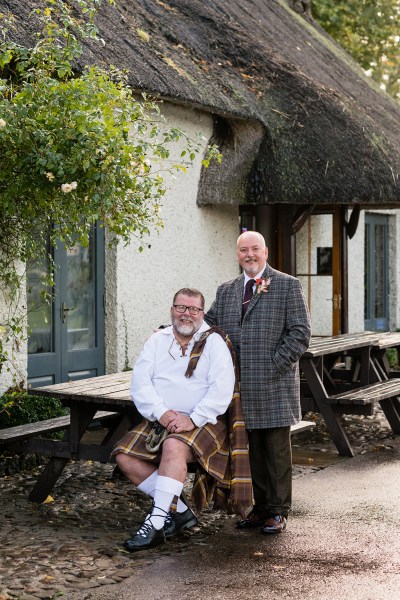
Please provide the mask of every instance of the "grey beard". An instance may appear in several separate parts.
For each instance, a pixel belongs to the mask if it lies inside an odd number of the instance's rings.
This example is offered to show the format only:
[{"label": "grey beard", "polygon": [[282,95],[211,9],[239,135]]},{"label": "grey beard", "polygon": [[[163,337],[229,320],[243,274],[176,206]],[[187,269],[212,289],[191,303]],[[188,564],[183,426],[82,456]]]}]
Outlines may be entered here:
[{"label": "grey beard", "polygon": [[177,333],[183,336],[188,336],[188,337],[193,335],[197,332],[201,325],[201,323],[197,328],[194,323],[186,325],[182,324],[178,322],[173,324],[173,328],[177,331]]}]

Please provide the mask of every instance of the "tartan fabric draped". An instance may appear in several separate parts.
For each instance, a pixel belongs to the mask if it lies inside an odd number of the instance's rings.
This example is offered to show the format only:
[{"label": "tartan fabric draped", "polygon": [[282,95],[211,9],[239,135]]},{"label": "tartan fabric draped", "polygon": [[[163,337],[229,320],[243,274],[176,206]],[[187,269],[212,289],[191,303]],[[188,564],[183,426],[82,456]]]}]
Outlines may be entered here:
[{"label": "tartan fabric draped", "polygon": [[235,371],[236,385],[238,385],[239,377],[237,362],[233,346],[229,338],[221,328],[216,325],[213,325],[201,335],[198,341],[194,344],[190,354],[190,358],[185,375],[187,378],[191,377],[196,367],[207,340],[208,336],[214,333],[218,333],[224,340],[231,354],[232,359]]},{"label": "tartan fabric draped", "polygon": [[[238,378],[236,378],[235,390],[229,407],[225,414],[219,417],[215,425],[208,423],[189,432],[169,434],[169,437],[177,438],[192,448],[197,466],[191,497],[194,511],[198,514],[213,500],[215,508],[219,508],[244,517],[253,504],[251,477],[248,455],[248,442],[240,400]],[[112,454],[124,453],[156,464],[160,463],[162,447],[160,453],[150,453],[146,450],[145,441],[153,424],[144,419],[139,425],[125,435],[115,447]],[[209,334],[216,333],[221,334],[230,349],[237,375],[237,368],[233,349],[229,338],[216,326],[206,331],[194,345],[188,367],[185,376],[190,377],[193,373]]]},{"label": "tartan fabric draped", "polygon": [[228,458],[223,479],[214,478],[210,472],[203,468],[201,461],[197,470],[192,490],[192,499],[195,510],[199,511],[213,499],[215,508],[225,509],[228,513],[236,513],[242,517],[246,516],[253,504],[252,485],[248,452],[248,441],[240,401],[239,392],[235,390],[230,406],[224,416],[228,432]]}]

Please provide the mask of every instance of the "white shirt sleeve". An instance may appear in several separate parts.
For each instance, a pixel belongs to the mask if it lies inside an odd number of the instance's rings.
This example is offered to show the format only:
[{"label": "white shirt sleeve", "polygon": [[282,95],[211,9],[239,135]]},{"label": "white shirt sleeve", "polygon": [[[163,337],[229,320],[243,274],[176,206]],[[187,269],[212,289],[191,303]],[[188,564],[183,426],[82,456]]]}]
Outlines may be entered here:
[{"label": "white shirt sleeve", "polygon": [[145,343],[143,349],[136,362],[133,369],[131,384],[131,397],[140,414],[149,421],[157,421],[168,409],[164,404],[162,399],[157,392],[153,384],[152,380],[154,372],[157,344],[157,334],[153,334]]},{"label": "white shirt sleeve", "polygon": [[213,333],[208,338],[203,353],[209,362],[208,380],[209,384],[208,391],[198,403],[190,415],[190,417],[196,426],[202,426],[209,422],[215,424],[218,416],[224,414],[231,402],[234,389],[235,379],[234,369],[231,354],[226,344],[218,333]]}]

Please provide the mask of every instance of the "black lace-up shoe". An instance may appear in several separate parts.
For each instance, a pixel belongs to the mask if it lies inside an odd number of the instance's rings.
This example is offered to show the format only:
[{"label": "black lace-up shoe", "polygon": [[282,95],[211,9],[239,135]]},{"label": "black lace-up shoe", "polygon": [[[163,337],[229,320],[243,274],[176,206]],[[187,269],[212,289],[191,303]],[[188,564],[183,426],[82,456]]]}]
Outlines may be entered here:
[{"label": "black lace-up shoe", "polygon": [[182,513],[175,512],[173,513],[169,512],[165,521],[164,530],[166,539],[169,539],[181,531],[192,527],[198,524],[198,520],[190,508],[186,508],[188,509]]},{"label": "black lace-up shoe", "polygon": [[130,538],[124,542],[123,547],[130,551],[135,551],[147,549],[166,542],[164,528],[159,529],[159,530],[154,527],[151,521],[151,517],[154,516],[166,518],[169,513],[158,507],[156,507],[153,500],[151,509],[144,522],[137,532]]},{"label": "black lace-up shoe", "polygon": [[159,530],[155,529],[149,521],[145,521],[138,531],[132,537],[125,541],[123,545],[125,549],[132,552],[133,551],[145,550],[160,544],[165,543],[166,539],[163,527]]}]

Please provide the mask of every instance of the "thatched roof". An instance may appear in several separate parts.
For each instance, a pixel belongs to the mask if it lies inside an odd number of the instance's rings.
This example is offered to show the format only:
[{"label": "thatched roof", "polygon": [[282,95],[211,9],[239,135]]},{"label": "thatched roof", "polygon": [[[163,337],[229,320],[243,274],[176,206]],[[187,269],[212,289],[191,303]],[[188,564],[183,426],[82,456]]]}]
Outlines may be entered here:
[{"label": "thatched roof", "polygon": [[[111,64],[129,70],[130,83],[135,90],[145,90],[166,99],[206,110],[215,115],[215,137],[224,154],[223,168],[214,166],[202,175],[199,203],[225,203],[252,202],[318,204],[337,203],[356,203],[382,205],[400,205],[400,107],[373,84],[349,56],[309,17],[297,13],[283,0],[117,0],[116,8],[104,5],[97,21],[105,46],[93,45],[86,48],[84,61]],[[0,5],[6,4],[14,14],[21,18],[21,35],[26,35],[27,9],[34,1],[0,0]]]}]

